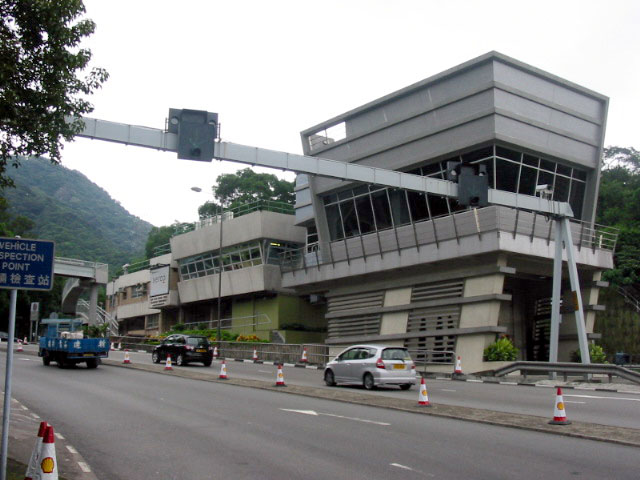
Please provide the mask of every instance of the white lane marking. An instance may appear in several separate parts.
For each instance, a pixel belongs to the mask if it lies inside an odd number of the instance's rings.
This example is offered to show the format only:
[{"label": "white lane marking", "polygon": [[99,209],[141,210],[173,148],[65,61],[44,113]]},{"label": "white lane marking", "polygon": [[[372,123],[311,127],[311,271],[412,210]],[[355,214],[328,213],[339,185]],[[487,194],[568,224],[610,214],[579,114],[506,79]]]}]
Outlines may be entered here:
[{"label": "white lane marking", "polygon": [[483,381],[482,380],[472,379],[467,379],[466,382],[471,383],[483,383]]},{"label": "white lane marking", "polygon": [[586,404],[586,402],[576,401],[565,400],[564,403],[571,404]]},{"label": "white lane marking", "polygon": [[20,360],[27,361],[31,361],[31,359],[27,358],[25,358],[19,357]]},{"label": "white lane marking", "polygon": [[451,389],[440,389],[441,391],[452,392],[457,392],[457,390]]},{"label": "white lane marking", "polygon": [[272,371],[261,370],[257,370],[261,373],[272,373]]},{"label": "white lane marking", "polygon": [[384,426],[390,426],[391,424],[383,422],[380,422],[369,420],[353,417],[349,417],[333,414],[318,412],[311,410],[305,410],[283,409],[279,410],[314,416],[319,416],[319,415],[350,420],[365,423],[369,423]]},{"label": "white lane marking", "polygon": [[78,454],[78,451],[73,447],[69,445],[66,446],[66,447],[70,453],[74,454]]},{"label": "white lane marking", "polygon": [[500,385],[518,385],[517,382],[511,382],[506,381],[502,382],[499,382]]},{"label": "white lane marking", "polygon": [[28,408],[26,406],[22,405],[20,405],[21,409],[24,410],[28,410]]},{"label": "white lane marking", "polygon": [[37,414],[33,413],[31,413],[32,418],[39,420],[40,418]]},{"label": "white lane marking", "polygon": [[398,468],[416,473],[423,475],[421,476],[431,477],[435,477],[435,475],[433,474],[428,474],[412,468],[407,466],[396,463],[391,463],[390,466]]},{"label": "white lane marking", "polygon": [[57,432],[54,433],[54,434],[58,439],[63,440],[65,439],[63,435]]},{"label": "white lane marking", "polygon": [[640,402],[640,398],[636,398],[616,397],[603,396],[589,395],[579,395],[565,394],[562,396],[580,398],[597,399],[614,400],[631,401],[635,401]]},{"label": "white lane marking", "polygon": [[86,473],[90,473],[91,471],[90,467],[85,463],[83,462],[77,462],[82,471]]},{"label": "white lane marking", "polygon": [[391,466],[403,469],[405,470],[414,471],[411,467],[410,469],[410,467],[395,463],[391,463],[390,466]]}]

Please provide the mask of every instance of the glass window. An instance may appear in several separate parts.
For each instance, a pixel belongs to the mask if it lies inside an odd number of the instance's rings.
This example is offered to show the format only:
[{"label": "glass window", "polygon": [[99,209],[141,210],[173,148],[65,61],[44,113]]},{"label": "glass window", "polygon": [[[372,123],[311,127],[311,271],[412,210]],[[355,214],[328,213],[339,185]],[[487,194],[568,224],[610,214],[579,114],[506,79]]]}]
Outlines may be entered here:
[{"label": "glass window", "polygon": [[335,194],[331,194],[326,196],[325,196],[323,200],[325,205],[329,204],[334,203],[337,201],[337,195]]},{"label": "glass window", "polygon": [[586,171],[581,170],[576,168],[574,168],[573,171],[573,178],[580,179],[578,180],[586,181],[587,174]]},{"label": "glass window", "polygon": [[360,235],[356,213],[355,208],[355,203],[353,199],[348,200],[339,204],[343,222],[345,237],[350,237]]},{"label": "glass window", "polygon": [[410,223],[408,208],[405,191],[398,189],[388,190],[393,216],[393,221],[396,226],[403,225]]},{"label": "glass window", "polygon": [[568,202],[569,192],[570,179],[560,176],[556,175],[554,187],[553,192],[553,200],[561,202]]},{"label": "glass window", "polygon": [[334,204],[325,207],[327,221],[330,237],[333,240],[341,239],[344,238],[344,234],[340,215],[338,205]]},{"label": "glass window", "polygon": [[464,163],[470,162],[468,163],[474,162],[481,159],[485,159],[493,156],[493,145],[488,147],[482,148],[462,155],[462,159]]},{"label": "glass window", "polygon": [[377,228],[380,230],[392,227],[391,211],[390,210],[389,203],[386,190],[382,190],[371,194]]},{"label": "glass window", "polygon": [[562,175],[570,177],[571,175],[571,167],[568,167],[561,164],[557,164],[557,168],[556,173]]},{"label": "glass window", "polygon": [[505,148],[500,146],[496,146],[496,156],[518,162],[522,161],[521,160],[521,153],[516,151]]},{"label": "glass window", "polygon": [[573,180],[571,184],[571,190],[569,202],[572,209],[575,217],[579,219],[581,218],[582,208],[584,199],[585,187],[585,183]]},{"label": "glass window", "polygon": [[499,159],[496,159],[496,189],[512,192],[517,192],[517,184],[519,175],[520,165],[515,163]]},{"label": "glass window", "polygon": [[364,234],[372,232],[375,230],[374,216],[371,204],[371,200],[369,195],[357,197],[355,200],[358,218],[359,218],[359,225],[361,233]]},{"label": "glass window", "polygon": [[539,158],[537,157],[531,156],[533,155],[524,154],[523,159],[523,163],[530,166],[537,168],[539,167]]},{"label": "glass window", "polygon": [[555,172],[555,168],[556,164],[554,162],[542,159],[540,161],[540,168],[551,172]]},{"label": "glass window", "polygon": [[437,217],[443,215],[448,215],[450,212],[448,203],[446,198],[440,196],[432,195],[427,195],[429,206],[430,211],[432,217]]},{"label": "glass window", "polygon": [[494,163],[495,159],[491,158],[492,159],[484,160],[477,163],[480,164],[485,165],[487,173],[488,179],[488,187],[491,188],[495,188],[494,185],[495,184],[494,179],[495,179],[494,172]]},{"label": "glass window", "polygon": [[352,196],[353,198],[353,191],[350,189],[349,189],[338,193],[338,200],[342,200],[351,198]]},{"label": "glass window", "polygon": [[518,193],[529,195],[535,195],[535,190],[538,170],[527,166],[523,165],[521,169],[519,187]]},{"label": "glass window", "polygon": [[408,201],[412,219],[415,222],[428,219],[429,217],[429,213],[427,207],[426,198],[425,194],[413,191],[408,191],[407,193]]},{"label": "glass window", "polygon": [[366,185],[362,185],[353,189],[353,192],[354,196],[362,195],[364,194],[368,194],[369,192],[368,186]]}]

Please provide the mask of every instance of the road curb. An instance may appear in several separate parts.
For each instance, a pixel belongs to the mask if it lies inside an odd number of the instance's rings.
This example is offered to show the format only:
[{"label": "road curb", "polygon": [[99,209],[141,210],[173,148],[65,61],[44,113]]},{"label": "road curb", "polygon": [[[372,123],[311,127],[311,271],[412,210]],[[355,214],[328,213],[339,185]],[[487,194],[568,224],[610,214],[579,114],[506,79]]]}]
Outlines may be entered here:
[{"label": "road curb", "polygon": [[112,360],[103,360],[104,365],[145,371],[158,374],[166,374],[190,379],[258,389],[310,397],[402,411],[424,415],[428,415],[499,426],[567,436],[577,438],[593,440],[635,447],[640,447],[640,430],[623,427],[619,427],[580,422],[560,426],[548,424],[549,418],[493,411],[488,410],[431,403],[432,408],[428,409],[421,408],[417,403],[409,400],[363,394],[344,390],[339,387],[328,389],[287,384],[287,389],[278,388],[270,382],[237,378],[231,378],[220,380],[209,374],[181,369],[164,372],[161,365],[125,364]]}]

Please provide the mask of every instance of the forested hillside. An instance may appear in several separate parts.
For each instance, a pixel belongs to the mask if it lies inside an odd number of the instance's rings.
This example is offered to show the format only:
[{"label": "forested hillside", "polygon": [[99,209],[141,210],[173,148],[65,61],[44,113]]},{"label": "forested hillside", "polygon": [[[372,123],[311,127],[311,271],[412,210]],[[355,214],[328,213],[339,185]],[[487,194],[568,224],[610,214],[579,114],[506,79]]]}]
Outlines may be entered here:
[{"label": "forested hillside", "polygon": [[56,241],[56,256],[68,257],[107,263],[112,271],[135,258],[141,258],[144,254],[144,246],[152,225],[130,214],[105,191],[93,183],[79,172],[59,165],[53,165],[47,159],[33,158],[21,161],[21,167],[8,172],[15,182],[16,188],[5,188],[3,193],[9,204],[9,213],[26,217],[35,222],[30,234],[38,238]]}]

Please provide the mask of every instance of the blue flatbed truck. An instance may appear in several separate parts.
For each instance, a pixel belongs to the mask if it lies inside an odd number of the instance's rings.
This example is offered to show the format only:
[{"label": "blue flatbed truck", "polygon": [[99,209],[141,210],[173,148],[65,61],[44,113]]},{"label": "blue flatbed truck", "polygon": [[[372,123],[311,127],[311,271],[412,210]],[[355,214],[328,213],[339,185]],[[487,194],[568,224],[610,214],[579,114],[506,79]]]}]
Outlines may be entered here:
[{"label": "blue flatbed truck", "polygon": [[85,363],[89,369],[95,368],[99,365],[101,358],[107,358],[110,348],[110,341],[106,338],[82,338],[82,327],[83,321],[79,319],[46,319],[41,322],[41,326],[46,328],[46,334],[40,337],[38,354],[42,359],[44,365],[48,366],[53,360],[59,368]]}]

